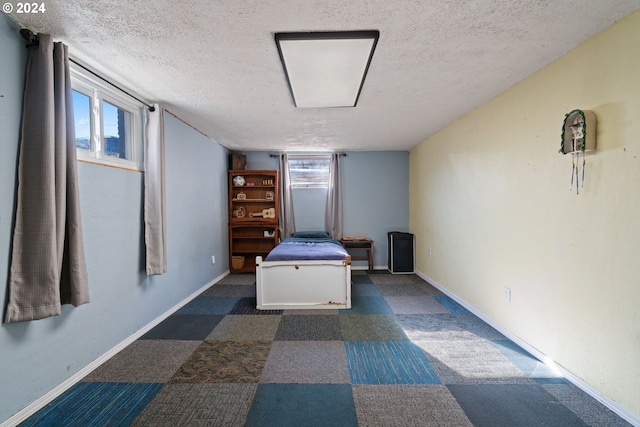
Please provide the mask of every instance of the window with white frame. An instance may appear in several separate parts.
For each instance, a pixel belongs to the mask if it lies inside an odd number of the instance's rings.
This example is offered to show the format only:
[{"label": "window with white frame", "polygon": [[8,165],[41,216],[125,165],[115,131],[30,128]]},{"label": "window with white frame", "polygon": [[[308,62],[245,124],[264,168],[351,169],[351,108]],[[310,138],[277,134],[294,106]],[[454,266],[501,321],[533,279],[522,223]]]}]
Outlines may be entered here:
[{"label": "window with white frame", "polygon": [[289,155],[288,160],[291,188],[328,188],[330,161],[330,155]]},{"label": "window with white frame", "polygon": [[141,171],[143,167],[142,149],[143,119],[143,104],[118,90],[73,64],[70,64],[75,126],[77,156],[80,160]]}]

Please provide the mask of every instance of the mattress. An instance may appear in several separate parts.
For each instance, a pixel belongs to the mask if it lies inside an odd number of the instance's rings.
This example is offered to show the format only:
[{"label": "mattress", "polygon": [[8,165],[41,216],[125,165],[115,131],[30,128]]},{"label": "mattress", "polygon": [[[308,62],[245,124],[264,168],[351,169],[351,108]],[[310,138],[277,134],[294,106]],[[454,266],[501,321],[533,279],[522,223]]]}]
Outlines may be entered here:
[{"label": "mattress", "polygon": [[265,261],[286,261],[309,260],[344,260],[348,255],[347,251],[345,250],[340,241],[328,238],[309,238],[291,237],[285,239],[268,254]]}]

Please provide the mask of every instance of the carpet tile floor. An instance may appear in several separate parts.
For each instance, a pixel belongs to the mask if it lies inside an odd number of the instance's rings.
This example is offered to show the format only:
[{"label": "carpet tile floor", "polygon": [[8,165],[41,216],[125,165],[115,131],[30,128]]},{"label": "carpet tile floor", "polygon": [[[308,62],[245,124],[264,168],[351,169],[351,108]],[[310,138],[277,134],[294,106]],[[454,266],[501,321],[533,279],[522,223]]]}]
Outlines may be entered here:
[{"label": "carpet tile floor", "polygon": [[260,311],[255,309],[255,275],[229,275],[86,376],[83,380],[20,425],[27,426],[354,426],[554,426],[629,426],[625,421],[418,276],[353,271],[352,310],[280,310]]}]

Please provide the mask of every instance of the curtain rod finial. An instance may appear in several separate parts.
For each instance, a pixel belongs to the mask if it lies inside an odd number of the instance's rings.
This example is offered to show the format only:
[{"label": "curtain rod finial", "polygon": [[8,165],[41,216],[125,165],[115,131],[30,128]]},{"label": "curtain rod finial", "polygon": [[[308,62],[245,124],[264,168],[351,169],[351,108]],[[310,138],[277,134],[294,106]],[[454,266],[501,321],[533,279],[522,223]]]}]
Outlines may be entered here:
[{"label": "curtain rod finial", "polygon": [[38,44],[39,40],[38,36],[31,31],[31,30],[25,28],[21,28],[20,31],[21,36],[28,42],[27,47],[28,48],[32,46],[34,46]]}]

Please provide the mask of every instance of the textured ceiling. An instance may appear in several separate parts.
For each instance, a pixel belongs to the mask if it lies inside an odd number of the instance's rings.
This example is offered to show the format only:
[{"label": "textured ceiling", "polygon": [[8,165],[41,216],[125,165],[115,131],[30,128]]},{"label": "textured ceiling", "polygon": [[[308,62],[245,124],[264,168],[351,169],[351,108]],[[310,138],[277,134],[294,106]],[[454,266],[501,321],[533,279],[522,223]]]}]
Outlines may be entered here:
[{"label": "textured ceiling", "polygon": [[[350,150],[408,150],[461,116],[487,101],[640,7],[640,0],[479,0],[473,1],[419,0],[270,0],[264,1],[212,0],[46,0],[46,13],[10,16],[35,32],[49,33],[69,46],[70,56],[150,102],[162,102],[169,111],[225,147],[234,150],[289,150],[293,151]],[[357,107],[326,109],[295,109],[274,41],[274,32],[357,30],[380,30],[380,38]]]}]

